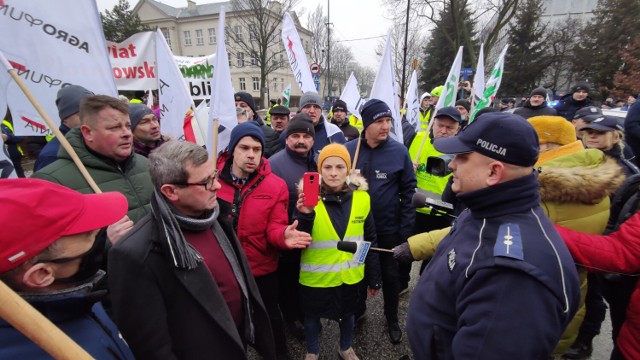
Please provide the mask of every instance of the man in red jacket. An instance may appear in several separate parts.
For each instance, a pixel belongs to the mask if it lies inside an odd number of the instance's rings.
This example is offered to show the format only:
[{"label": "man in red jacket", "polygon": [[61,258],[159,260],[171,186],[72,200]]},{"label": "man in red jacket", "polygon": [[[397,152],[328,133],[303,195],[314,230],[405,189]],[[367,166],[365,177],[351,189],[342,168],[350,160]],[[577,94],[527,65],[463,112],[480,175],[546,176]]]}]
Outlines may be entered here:
[{"label": "man in red jacket", "polygon": [[[576,263],[584,266],[587,270],[597,272],[608,272],[634,274],[640,273],[640,211],[621,224],[618,230],[608,235],[591,235],[578,232],[558,226],[556,228],[566,244]],[[640,290],[637,283],[626,311],[626,317],[615,341],[615,346],[611,355],[611,360],[640,359],[640,318],[638,314],[640,307]]]},{"label": "man in red jacket", "polygon": [[268,160],[263,155],[265,143],[264,136],[259,126],[253,122],[238,124],[231,132],[228,150],[220,156],[217,166],[220,176],[221,187],[218,194],[222,214],[228,214],[247,258],[269,316],[276,343],[276,353],[279,358],[289,358],[282,316],[278,304],[278,291],[277,270],[279,250],[307,247],[311,241],[311,235],[296,230],[297,221],[289,226],[287,213],[289,194],[286,182],[271,172]]}]

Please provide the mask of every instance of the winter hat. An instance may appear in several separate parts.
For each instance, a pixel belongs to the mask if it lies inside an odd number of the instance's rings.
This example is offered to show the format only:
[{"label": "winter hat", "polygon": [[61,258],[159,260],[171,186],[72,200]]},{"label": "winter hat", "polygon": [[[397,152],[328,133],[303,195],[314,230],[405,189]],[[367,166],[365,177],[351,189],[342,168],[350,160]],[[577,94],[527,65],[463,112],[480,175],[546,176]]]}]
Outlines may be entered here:
[{"label": "winter hat", "polygon": [[0,273],[9,271],[37,255],[63,236],[73,235],[99,229],[112,224],[119,220],[126,214],[128,206],[126,197],[118,192],[107,192],[99,194],[83,194],[46,180],[21,178],[0,180],[0,201],[2,205],[2,216],[0,216],[0,226],[3,230],[3,234],[0,238]]},{"label": "winter hat", "polygon": [[435,139],[433,145],[439,152],[447,154],[455,154],[471,152],[476,152],[496,160],[524,167],[534,166],[538,158],[539,148],[538,136],[533,126],[520,116],[504,112],[492,112],[484,115],[464,128],[457,136],[452,137]]},{"label": "winter hat", "polygon": [[584,90],[588,92],[592,91],[590,85],[586,82],[578,82],[571,87],[570,92],[572,94],[579,90]]},{"label": "winter hat", "polygon": [[259,125],[253,121],[242,123],[235,126],[231,132],[230,137],[228,150],[232,154],[238,142],[243,138],[247,136],[251,136],[260,142],[262,146],[264,155],[265,144],[265,140],[263,132]]},{"label": "winter hat", "polygon": [[129,104],[129,115],[131,123],[131,131],[133,132],[142,118],[147,115],[152,114],[156,115],[150,108],[145,105],[141,103],[135,103],[133,104]]},{"label": "winter hat", "polygon": [[318,169],[321,169],[324,161],[329,157],[333,157],[333,156],[341,158],[346,163],[347,169],[351,169],[351,158],[349,153],[347,149],[344,145],[336,143],[332,143],[324,147],[320,152],[318,158]]},{"label": "winter hat", "polygon": [[361,114],[363,123],[363,129],[365,129],[374,122],[379,119],[383,117],[393,117],[390,109],[385,102],[377,99],[371,99],[365,103],[361,110]]},{"label": "winter hat", "polygon": [[234,94],[235,101],[241,101],[246,103],[251,109],[254,113],[256,112],[255,103],[253,98],[249,93],[243,92],[238,92]]},{"label": "winter hat", "polygon": [[530,93],[530,97],[535,95],[539,95],[546,99],[546,98],[548,94],[546,89],[542,87],[540,87],[535,89]]},{"label": "winter hat", "polygon": [[295,117],[291,119],[288,125],[286,130],[285,137],[287,137],[292,134],[297,133],[305,133],[315,137],[315,129],[313,123],[311,119],[307,114],[303,113],[298,113]]},{"label": "winter hat", "polygon": [[322,99],[317,93],[310,91],[308,91],[303,94],[300,100],[299,107],[301,109],[305,107],[307,105],[316,105],[320,107],[322,107]]},{"label": "winter hat", "polygon": [[460,106],[464,107],[467,111],[468,113],[470,110],[470,105],[469,101],[468,101],[464,99],[461,99],[456,101],[455,106]]},{"label": "winter hat", "polygon": [[431,94],[428,92],[426,92],[422,94],[420,98],[420,102],[418,103],[422,104],[422,102],[426,97],[431,98]]},{"label": "winter hat", "polygon": [[431,91],[431,95],[434,96],[441,96],[442,92],[444,88],[445,87],[441,85],[436,87]]},{"label": "winter hat", "polygon": [[79,113],[80,101],[87,97],[95,95],[94,93],[81,86],[75,85],[69,85],[58,90],[55,102],[58,109],[60,120],[63,120],[72,115]]},{"label": "winter hat", "polygon": [[342,100],[336,100],[333,105],[332,110],[333,108],[333,112],[338,111],[342,111],[346,113],[348,112],[347,103]]},{"label": "winter hat", "polygon": [[551,143],[555,143],[561,145],[566,145],[575,142],[577,138],[575,128],[572,124],[563,117],[557,116],[536,116],[529,119],[528,120],[534,128],[538,136],[540,144]]},{"label": "winter hat", "polygon": [[288,107],[281,105],[276,105],[269,110],[269,113],[272,115],[290,115],[290,110]]}]

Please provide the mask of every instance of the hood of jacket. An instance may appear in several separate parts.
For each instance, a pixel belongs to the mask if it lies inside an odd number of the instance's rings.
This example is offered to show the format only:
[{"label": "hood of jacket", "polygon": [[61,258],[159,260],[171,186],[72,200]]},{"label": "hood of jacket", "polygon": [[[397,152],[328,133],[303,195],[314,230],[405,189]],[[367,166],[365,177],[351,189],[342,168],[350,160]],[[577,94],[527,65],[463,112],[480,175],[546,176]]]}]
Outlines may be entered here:
[{"label": "hood of jacket", "polygon": [[596,204],[612,194],[624,181],[623,171],[615,159],[607,156],[598,149],[586,149],[548,161],[540,165],[540,173],[538,177],[540,195],[542,200],[546,201],[564,203],[575,202],[586,204]]}]

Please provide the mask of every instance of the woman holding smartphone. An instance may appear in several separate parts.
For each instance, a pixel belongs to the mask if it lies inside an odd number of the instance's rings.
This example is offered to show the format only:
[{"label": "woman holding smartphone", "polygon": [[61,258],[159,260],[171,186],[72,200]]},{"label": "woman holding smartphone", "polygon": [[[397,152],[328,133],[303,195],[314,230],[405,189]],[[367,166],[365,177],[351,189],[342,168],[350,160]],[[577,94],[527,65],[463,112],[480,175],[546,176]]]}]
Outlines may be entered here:
[{"label": "woman holding smartphone", "polygon": [[[312,181],[313,175],[306,176],[297,204],[298,230],[310,233],[313,239],[311,245],[302,252],[300,278],[300,301],[304,314],[304,323],[307,352],[305,360],[315,360],[319,358],[319,349],[320,317],[338,321],[340,329],[340,341],[338,353],[342,359],[354,360],[358,359],[352,347],[352,341],[355,324],[354,316],[359,284],[364,280],[369,288],[369,295],[376,295],[381,287],[380,265],[377,254],[369,252],[364,265],[353,260],[353,254],[337,250],[338,241],[353,241],[362,240],[371,242],[371,247],[376,247],[377,243],[373,217],[370,211],[370,198],[366,191],[367,187],[366,181],[363,177],[348,176],[351,163],[350,156],[346,148],[340,144],[330,144],[323,148],[318,157],[318,167],[321,181]],[[318,190],[309,187],[320,186],[319,198],[316,205],[312,194],[307,200],[305,193],[316,194]]]}]

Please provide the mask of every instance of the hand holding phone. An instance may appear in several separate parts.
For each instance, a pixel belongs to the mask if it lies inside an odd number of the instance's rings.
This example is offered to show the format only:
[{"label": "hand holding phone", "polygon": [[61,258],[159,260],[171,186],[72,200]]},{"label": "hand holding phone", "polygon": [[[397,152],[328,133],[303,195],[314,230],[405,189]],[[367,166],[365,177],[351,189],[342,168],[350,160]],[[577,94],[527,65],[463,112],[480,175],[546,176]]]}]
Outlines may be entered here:
[{"label": "hand holding phone", "polygon": [[303,186],[304,200],[303,205],[309,207],[313,207],[317,205],[318,201],[320,185],[320,175],[316,172],[305,172],[303,178]]}]

